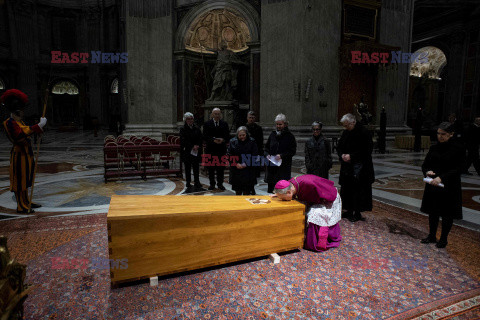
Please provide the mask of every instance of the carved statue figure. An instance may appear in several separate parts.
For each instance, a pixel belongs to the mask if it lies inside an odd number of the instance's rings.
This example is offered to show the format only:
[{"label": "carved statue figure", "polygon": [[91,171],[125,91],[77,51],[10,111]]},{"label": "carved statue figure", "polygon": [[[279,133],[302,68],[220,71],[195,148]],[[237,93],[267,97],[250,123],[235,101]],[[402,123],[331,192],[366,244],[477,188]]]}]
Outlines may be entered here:
[{"label": "carved statue figure", "polygon": [[33,287],[28,287],[23,283],[26,275],[26,266],[18,263],[11,259],[7,246],[7,238],[1,235],[0,240],[0,319],[4,320],[23,319],[23,304],[26,299],[29,292]]},{"label": "carved statue figure", "polygon": [[361,100],[359,104],[354,104],[354,113],[357,119],[357,121],[360,121],[363,125],[367,125],[371,122],[372,118],[372,114],[369,112],[369,108],[367,104],[364,102],[365,94],[363,94],[361,98]]},{"label": "carved statue figure", "polygon": [[217,61],[212,71],[213,83],[211,94],[207,101],[229,101],[233,100],[233,94],[237,86],[237,78],[238,70],[233,66],[238,65],[246,65],[248,64],[238,59],[233,51],[229,50],[225,41],[222,41],[217,52]]}]

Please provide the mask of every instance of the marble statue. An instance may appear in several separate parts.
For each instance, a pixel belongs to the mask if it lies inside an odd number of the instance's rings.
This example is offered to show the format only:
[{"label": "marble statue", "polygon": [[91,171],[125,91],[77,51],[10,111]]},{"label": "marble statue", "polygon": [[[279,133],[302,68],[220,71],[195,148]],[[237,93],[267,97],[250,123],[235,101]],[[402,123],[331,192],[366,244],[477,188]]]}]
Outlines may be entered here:
[{"label": "marble statue", "polygon": [[237,86],[237,77],[238,69],[235,68],[235,65],[246,65],[248,64],[238,59],[233,51],[229,50],[225,41],[222,41],[217,52],[217,61],[212,71],[213,83],[211,94],[207,101],[229,101],[233,100],[233,94]]}]

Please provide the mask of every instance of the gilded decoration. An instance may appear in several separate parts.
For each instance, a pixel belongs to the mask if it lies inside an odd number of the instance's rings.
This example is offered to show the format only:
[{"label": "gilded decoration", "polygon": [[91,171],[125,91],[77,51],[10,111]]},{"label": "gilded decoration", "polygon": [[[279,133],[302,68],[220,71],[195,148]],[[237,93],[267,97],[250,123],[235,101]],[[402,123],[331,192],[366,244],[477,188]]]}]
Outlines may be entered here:
[{"label": "gilded decoration", "polygon": [[240,52],[248,49],[247,43],[252,39],[245,19],[233,12],[225,9],[215,9],[205,13],[194,20],[190,27],[189,27],[185,36],[185,45],[186,49],[197,52],[209,53],[213,53],[219,49],[222,40],[226,41],[229,50],[236,52]]},{"label": "gilded decoration", "polygon": [[78,95],[79,93],[79,91],[77,87],[72,83],[68,81],[62,81],[58,83],[53,87],[52,92],[54,94],[61,94]]},{"label": "gilded decoration", "polygon": [[[440,75],[443,69],[447,62],[446,56],[441,49],[432,46],[428,46],[420,49],[415,52],[415,54],[418,54],[422,61],[416,61],[410,65],[410,76],[421,77],[426,77],[430,79],[434,79],[441,80]],[[423,60],[429,60],[425,62]]]}]

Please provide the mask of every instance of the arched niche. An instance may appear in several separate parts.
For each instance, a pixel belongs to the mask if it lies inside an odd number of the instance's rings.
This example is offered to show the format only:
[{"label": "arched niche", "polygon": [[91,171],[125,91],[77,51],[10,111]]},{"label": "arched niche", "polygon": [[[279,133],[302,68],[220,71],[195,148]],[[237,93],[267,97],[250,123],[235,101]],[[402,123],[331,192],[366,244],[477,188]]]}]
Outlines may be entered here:
[{"label": "arched niche", "polygon": [[[251,42],[251,35],[246,23],[245,19],[238,14],[227,9],[213,9],[196,18],[189,28],[185,37],[185,48],[191,51],[211,53],[208,49],[218,50],[222,41],[226,42],[229,50],[236,52],[241,52],[249,49],[247,43]],[[206,51],[204,48],[208,48]]]},{"label": "arched niche", "polygon": [[118,88],[119,85],[118,78],[114,78],[110,86],[110,93],[113,94],[117,94],[119,93]]},{"label": "arched niche", "polygon": [[51,112],[48,117],[52,124],[56,125],[66,130],[73,130],[80,125],[85,111],[81,108],[80,101],[80,92],[79,87],[75,81],[68,79],[58,79],[52,86],[51,90],[52,96],[51,103],[51,108],[47,109],[48,112]]},{"label": "arched niche", "polygon": [[254,7],[244,0],[209,0],[191,8],[181,20],[175,34],[174,54],[175,60],[174,80],[175,84],[176,98],[177,121],[182,123],[182,117],[185,112],[192,112],[197,120],[201,121],[205,120],[202,107],[209,96],[213,81],[212,73],[217,57],[216,53],[222,40],[226,41],[228,49],[234,52],[239,59],[248,65],[238,66],[237,89],[234,99],[244,108],[249,108],[259,114],[259,91],[252,88],[260,86],[260,16]]},{"label": "arched niche", "polygon": [[422,108],[423,120],[423,128],[429,130],[433,130],[434,125],[443,119],[443,107],[445,99],[445,84],[442,78],[443,70],[447,63],[446,56],[442,50],[435,46],[425,46],[415,51],[415,55],[419,57],[410,66],[409,99],[409,104],[407,118],[407,124],[412,127],[414,126],[416,119],[418,108]]},{"label": "arched niche", "polygon": [[[177,30],[175,44],[175,50],[179,50],[188,49],[200,52],[200,47],[198,42],[205,42],[205,44],[212,44],[209,47],[215,50],[223,37],[229,44],[229,48],[233,51],[241,51],[246,49],[245,44],[249,42],[255,42],[259,41],[259,33],[260,18],[258,12],[251,5],[244,1],[226,0],[222,1],[214,0],[210,0],[192,8],[185,16],[182,20]],[[218,31],[217,35],[211,34]]]},{"label": "arched niche", "polygon": [[410,76],[419,77],[419,78],[424,77],[431,79],[441,80],[440,76],[444,67],[447,63],[446,57],[442,50],[436,47],[432,46],[426,46],[415,51],[415,54],[419,57],[416,61],[411,64],[410,69]]}]

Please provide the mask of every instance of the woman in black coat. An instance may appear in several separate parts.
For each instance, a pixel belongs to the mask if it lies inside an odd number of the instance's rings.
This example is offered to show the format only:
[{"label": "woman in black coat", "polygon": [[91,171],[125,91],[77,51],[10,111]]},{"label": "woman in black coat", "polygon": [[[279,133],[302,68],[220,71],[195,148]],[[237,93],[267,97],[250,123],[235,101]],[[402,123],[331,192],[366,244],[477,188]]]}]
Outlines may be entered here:
[{"label": "woman in black coat", "polygon": [[278,161],[281,160],[282,162],[280,166],[275,165],[269,161],[267,164],[266,179],[265,179],[268,184],[268,192],[272,194],[275,184],[280,180],[287,180],[291,179],[291,170],[293,157],[296,153],[296,148],[297,146],[295,136],[289,131],[287,119],[284,114],[278,114],[275,119],[276,131],[272,131],[265,145],[264,153],[267,158],[272,157]]},{"label": "woman in black coat", "polygon": [[343,208],[347,210],[345,217],[353,222],[364,219],[361,214],[362,211],[372,211],[372,184],[375,179],[372,158],[373,144],[371,135],[365,127],[356,121],[355,115],[347,114],[342,117],[341,122],[345,129],[339,140],[337,149],[341,166],[340,171],[339,183],[341,186],[341,194]]},{"label": "woman in black coat", "polygon": [[332,162],[331,149],[329,141],[323,136],[322,131],[323,124],[319,122],[314,122],[312,125],[313,136],[305,144],[305,163],[307,171],[307,174],[312,174],[329,180],[329,170],[332,166]]},{"label": "woman in black coat", "polygon": [[258,153],[257,145],[254,139],[250,137],[247,129],[244,125],[237,129],[237,133],[236,137],[231,139],[229,145],[227,152],[230,163],[230,171],[229,182],[232,186],[232,189],[236,191],[236,195],[247,195],[254,194],[254,186],[257,182],[256,177],[256,168]]},{"label": "woman in black coat", "polygon": [[[433,179],[431,182],[426,184],[422,201],[421,211],[429,214],[429,235],[420,242],[425,243],[436,243],[437,248],[444,248],[447,244],[447,238],[453,224],[453,219],[462,219],[462,201],[461,178],[461,172],[465,159],[465,151],[463,146],[453,138],[454,132],[454,126],[448,122],[444,122],[439,125],[437,132],[438,144],[431,146],[422,166],[422,170],[425,177],[429,177]],[[442,219],[442,230],[440,240],[436,242],[436,234],[440,216]],[[444,187],[439,186],[442,183]]]},{"label": "woman in black coat", "polygon": [[181,159],[185,166],[186,188],[186,193],[194,191],[191,182],[191,169],[193,169],[194,179],[194,185],[195,191],[204,191],[199,179],[199,167],[202,151],[202,147],[203,143],[201,130],[194,123],[194,117],[192,113],[188,112],[184,114],[184,126],[180,128]]}]

